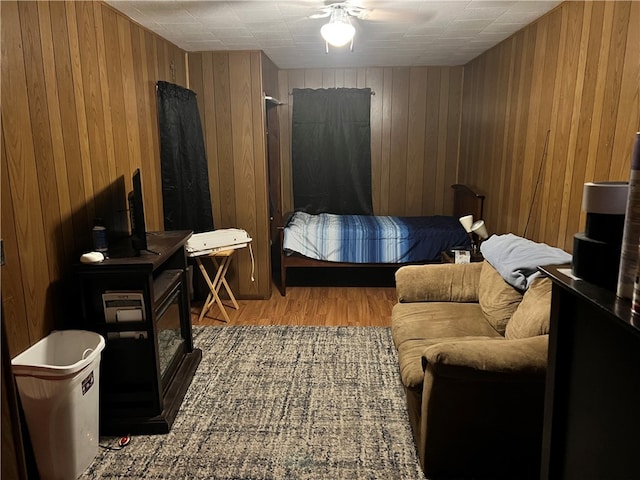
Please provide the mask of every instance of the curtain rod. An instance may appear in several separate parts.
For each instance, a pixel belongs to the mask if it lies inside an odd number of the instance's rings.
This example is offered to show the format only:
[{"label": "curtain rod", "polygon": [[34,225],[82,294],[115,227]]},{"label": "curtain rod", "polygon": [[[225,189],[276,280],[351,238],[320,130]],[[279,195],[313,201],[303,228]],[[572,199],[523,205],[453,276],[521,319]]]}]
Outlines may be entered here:
[{"label": "curtain rod", "polygon": [[[371,90],[371,94],[372,96],[375,95],[375,91]],[[290,91],[288,94],[289,96],[293,95],[293,92]]]}]

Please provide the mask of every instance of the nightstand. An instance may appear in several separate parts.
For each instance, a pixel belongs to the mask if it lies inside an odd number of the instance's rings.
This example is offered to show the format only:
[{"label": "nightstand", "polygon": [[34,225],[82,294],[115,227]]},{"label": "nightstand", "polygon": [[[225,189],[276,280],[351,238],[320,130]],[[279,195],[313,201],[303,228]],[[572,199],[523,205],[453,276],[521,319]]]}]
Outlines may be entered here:
[{"label": "nightstand", "polygon": [[[441,254],[441,259],[442,263],[455,263],[455,257],[453,251],[442,251]],[[480,262],[484,261],[484,257],[483,257],[482,253],[479,252],[475,253],[471,253],[470,262]]]}]

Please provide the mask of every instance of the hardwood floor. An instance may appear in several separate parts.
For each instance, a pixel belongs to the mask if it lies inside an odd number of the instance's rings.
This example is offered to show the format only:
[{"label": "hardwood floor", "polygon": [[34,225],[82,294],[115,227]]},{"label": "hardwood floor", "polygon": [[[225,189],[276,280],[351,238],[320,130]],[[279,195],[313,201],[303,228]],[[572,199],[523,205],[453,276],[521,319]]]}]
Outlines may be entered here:
[{"label": "hardwood floor", "polygon": [[359,286],[288,286],[285,298],[281,295],[274,284],[270,300],[238,300],[239,310],[232,309],[230,300],[222,300],[227,306],[226,310],[230,319],[229,323],[223,322],[223,317],[218,307],[214,305],[201,322],[197,322],[203,302],[193,301],[191,307],[192,325],[298,325],[343,326],[391,326],[391,309],[397,301],[395,288],[386,286],[365,287]]}]

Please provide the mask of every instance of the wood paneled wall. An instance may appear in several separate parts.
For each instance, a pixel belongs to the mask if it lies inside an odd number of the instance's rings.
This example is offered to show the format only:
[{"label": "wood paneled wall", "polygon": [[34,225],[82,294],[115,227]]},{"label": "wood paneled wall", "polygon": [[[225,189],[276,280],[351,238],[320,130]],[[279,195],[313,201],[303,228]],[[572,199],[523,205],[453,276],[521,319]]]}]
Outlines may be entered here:
[{"label": "wood paneled wall", "polygon": [[262,68],[264,57],[260,51],[189,53],[189,88],[196,92],[203,128],[209,167],[210,188],[213,207],[215,228],[241,228],[247,231],[253,240],[252,245],[255,262],[255,281],[251,281],[252,263],[249,249],[240,249],[230,267],[228,278],[235,295],[241,298],[268,298],[271,291],[271,271],[270,267],[268,183],[265,137],[265,109]]},{"label": "wood paneled wall", "polygon": [[374,212],[379,215],[427,215],[452,212],[453,198],[450,185],[456,183],[463,82],[463,67],[407,67],[396,68],[321,69],[283,70],[279,72],[279,98],[288,104],[280,107],[280,125],[283,202],[283,211],[291,211],[293,206],[291,170],[291,132],[292,98],[290,94],[294,88],[371,88],[373,92],[371,107],[372,189]]},{"label": "wood paneled wall", "polygon": [[4,1],[0,3],[1,15],[2,81],[1,222],[6,261],[2,269],[2,289],[3,319],[11,356],[16,355],[57,328],[63,328],[76,310],[78,296],[68,291],[71,267],[82,252],[90,249],[93,218],[109,211],[113,184],[124,181],[127,191],[131,188],[131,173],[141,167],[148,230],[163,230],[155,87],[158,79],[186,85],[185,53],[179,48],[144,29],[100,2],[26,2]]},{"label": "wood paneled wall", "polygon": [[[372,89],[372,140],[373,198],[376,214],[416,215],[448,212],[451,208],[450,184],[459,181],[477,186],[487,195],[486,220],[492,232],[512,232],[571,250],[573,234],[584,228],[580,204],[584,181],[627,180],[634,133],[640,129],[640,31],[640,2],[566,2],[551,13],[463,67],[439,67],[291,70],[279,71],[259,52],[190,54],[189,86],[198,92],[210,163],[210,179],[216,227],[242,227],[255,236],[256,282],[239,282],[239,295],[260,297],[269,288],[267,170],[265,155],[263,91],[287,103],[279,108],[284,211],[292,208],[290,149],[291,90],[297,88],[368,87]],[[4,2],[0,2],[2,65],[1,224],[7,264],[2,267],[3,320],[12,357],[66,322],[73,294],[66,291],[71,266],[89,245],[92,220],[107,208],[113,183],[122,180],[128,189],[132,170],[142,168],[148,229],[163,229],[155,93],[155,81],[163,80],[187,86],[185,53],[99,2]],[[238,256],[238,280],[250,276],[250,259],[246,250]]]},{"label": "wood paneled wall", "polygon": [[640,130],[640,2],[565,2],[552,12],[465,66],[464,95],[460,161],[460,181],[477,185],[487,195],[485,219],[490,230],[497,233],[510,232],[572,251],[574,234],[584,230],[584,214],[581,210],[583,183],[593,181],[628,181],[631,153],[636,131]]}]

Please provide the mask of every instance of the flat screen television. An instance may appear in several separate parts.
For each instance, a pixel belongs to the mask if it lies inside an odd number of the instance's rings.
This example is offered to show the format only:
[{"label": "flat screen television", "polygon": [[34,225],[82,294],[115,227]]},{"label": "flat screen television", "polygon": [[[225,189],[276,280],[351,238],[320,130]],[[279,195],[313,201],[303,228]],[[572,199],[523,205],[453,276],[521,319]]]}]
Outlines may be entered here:
[{"label": "flat screen television", "polygon": [[131,228],[131,243],[136,255],[139,255],[140,251],[147,250],[147,242],[145,221],[144,214],[143,196],[140,169],[135,170],[132,178],[133,190],[128,194],[129,212]]}]

